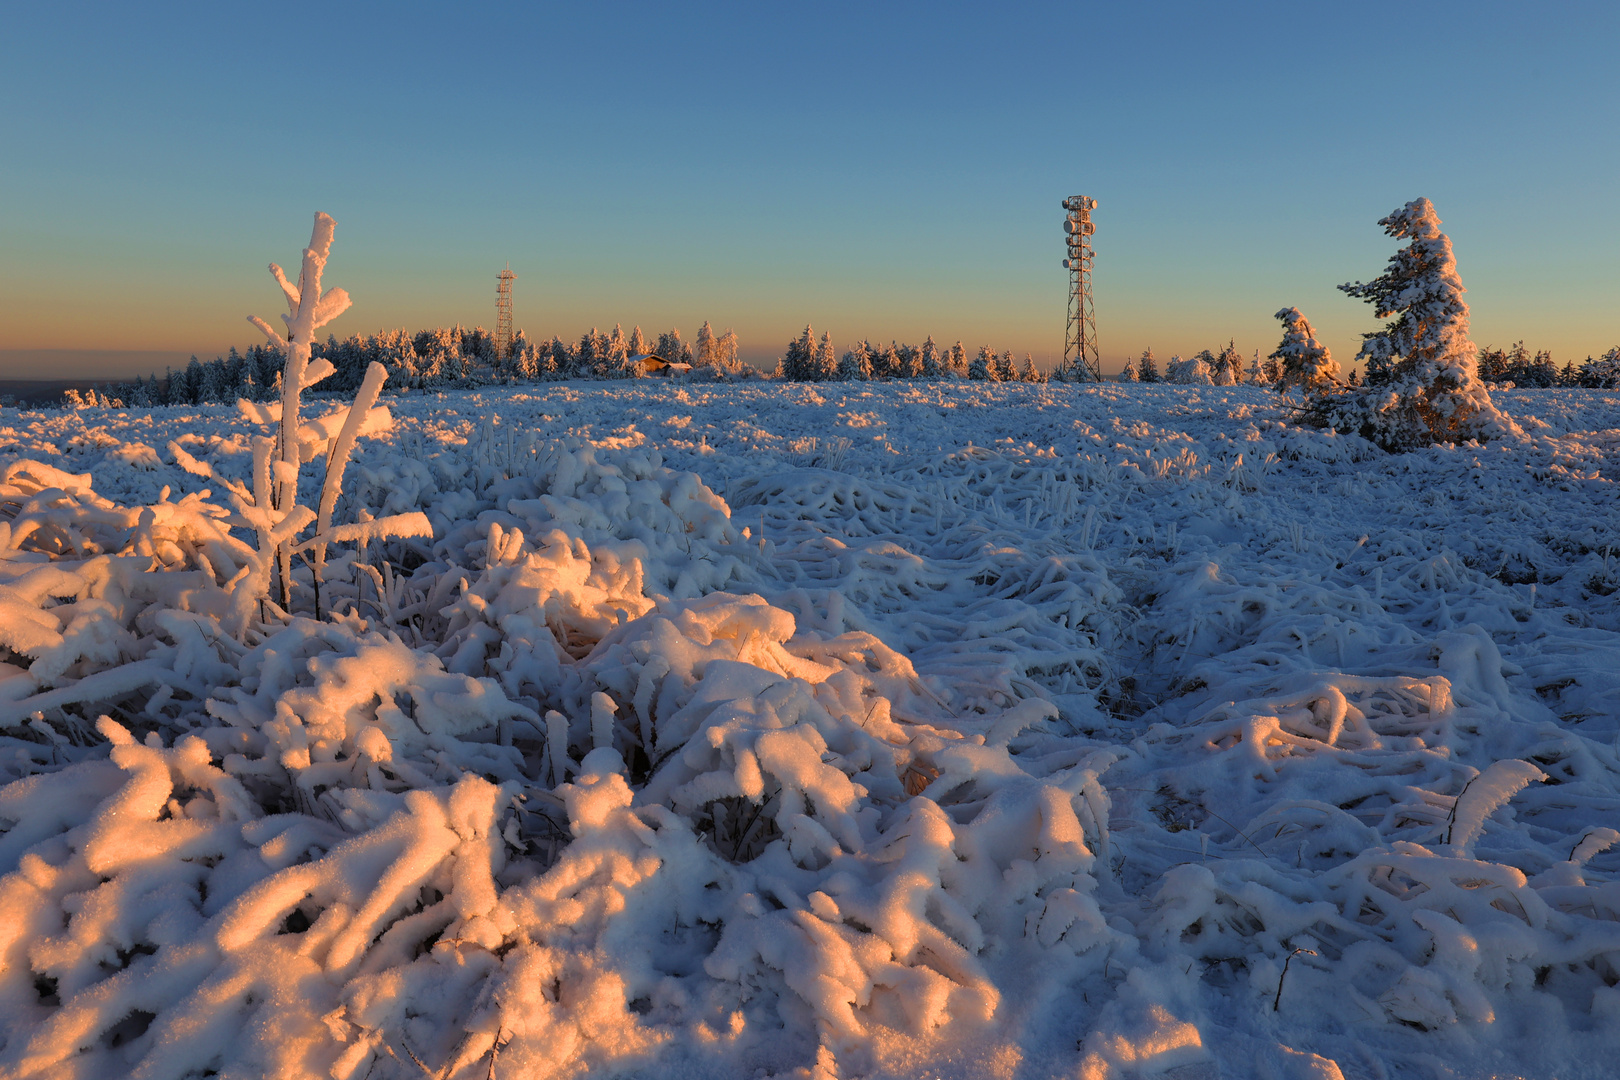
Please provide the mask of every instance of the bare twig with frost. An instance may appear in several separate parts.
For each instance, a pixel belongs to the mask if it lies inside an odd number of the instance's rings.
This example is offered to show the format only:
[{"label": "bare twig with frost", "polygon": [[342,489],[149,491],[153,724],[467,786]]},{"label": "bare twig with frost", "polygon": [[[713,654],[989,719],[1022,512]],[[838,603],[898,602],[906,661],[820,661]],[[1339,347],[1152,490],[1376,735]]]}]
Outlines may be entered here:
[{"label": "bare twig with frost", "polygon": [[[276,263],[269,268],[286,298],[290,312],[281,316],[288,331],[285,339],[257,315],[248,318],[277,346],[286,350],[280,409],[238,402],[247,417],[278,426],[271,452],[256,441],[253,504],[248,506],[244,491],[231,491],[239,513],[258,532],[261,566],[246,568],[237,580],[257,596],[233,601],[239,633],[252,599],[265,599],[269,590],[272,563],[279,573],[281,610],[291,610],[291,555],[311,549],[317,595],[324,576],[326,548],[334,542],[432,535],[425,515],[415,512],[333,529],[331,522],[347,461],[359,435],[392,422],[386,411],[373,409],[387,376],[382,364],[370,364],[352,407],[342,413],[341,426],[334,436],[329,429],[338,412],[304,426],[300,422],[301,391],[333,374],[334,367],[325,357],[310,361],[315,331],[346,311],[352,301],[342,288],[321,292],[321,278],[334,236],[335,220],[318,212],[295,287]],[[323,452],[327,453],[327,470],[318,511],[297,505],[299,472],[302,462]],[[315,536],[299,544],[296,537],[313,520],[317,526]]]},{"label": "bare twig with frost", "polygon": [[[301,389],[325,378],[334,368],[323,358],[311,366],[310,359],[315,331],[346,311],[352,302],[344,289],[333,289],[322,295],[321,280],[335,230],[335,220],[325,213],[316,212],[310,245],[304,250],[298,284],[294,287],[277,264],[271,263],[269,269],[286,297],[289,313],[282,316],[288,332],[285,339],[257,315],[248,317],[275,345],[286,350],[273,506],[278,510],[290,509],[296,502],[301,451],[297,437]],[[285,544],[277,548],[277,563],[280,571],[282,608],[290,606],[290,556]]]}]

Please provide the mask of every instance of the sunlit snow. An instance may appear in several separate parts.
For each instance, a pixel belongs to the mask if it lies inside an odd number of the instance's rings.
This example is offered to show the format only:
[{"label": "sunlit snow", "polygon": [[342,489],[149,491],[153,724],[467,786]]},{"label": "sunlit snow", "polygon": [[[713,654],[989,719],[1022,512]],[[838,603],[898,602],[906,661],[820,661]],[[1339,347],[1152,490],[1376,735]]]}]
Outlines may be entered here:
[{"label": "sunlit snow", "polygon": [[269,412],[219,407],[0,413],[0,842],[0,1078],[753,1076],[1309,1078],[1611,1075],[1620,1020],[1620,667],[1620,391],[1498,391],[1521,435],[1391,456],[1358,439],[1293,425],[1290,398],[1247,386],[693,383],[643,380],[391,396],[349,418],[349,401],[304,395],[300,486],[314,510],[340,439],[355,445],[325,518],[324,585],[298,564],[290,619],[232,589],[267,567],[251,510]]}]

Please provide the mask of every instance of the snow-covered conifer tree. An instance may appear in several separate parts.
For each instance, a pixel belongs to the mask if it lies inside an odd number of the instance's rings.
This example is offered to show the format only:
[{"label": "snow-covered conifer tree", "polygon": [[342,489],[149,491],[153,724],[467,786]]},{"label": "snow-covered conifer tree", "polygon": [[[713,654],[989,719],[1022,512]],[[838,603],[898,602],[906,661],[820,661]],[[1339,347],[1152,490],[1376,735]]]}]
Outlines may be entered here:
[{"label": "snow-covered conifer tree", "polygon": [[600,332],[594,325],[580,344],[578,349],[579,363],[579,373],[581,377],[600,378],[603,369],[608,360],[609,335]]},{"label": "snow-covered conifer tree", "polygon": [[1124,382],[1136,382],[1140,381],[1140,376],[1135,358],[1127,358],[1124,366],[1121,372],[1119,381]]},{"label": "snow-covered conifer tree", "polygon": [[862,340],[851,350],[842,355],[835,377],[841,381],[868,381],[872,379],[871,349],[868,341]]},{"label": "snow-covered conifer tree", "polygon": [[466,355],[458,350],[453,352],[445,354],[440,365],[440,378],[443,383],[454,385],[459,383],[467,377],[468,371],[468,361]]},{"label": "snow-covered conifer tree", "polygon": [[995,354],[987,344],[981,347],[968,367],[967,378],[976,381],[994,381],[994,372]]},{"label": "snow-covered conifer tree", "polygon": [[884,379],[900,378],[903,374],[900,355],[895,342],[891,340],[890,344],[874,351],[873,358],[874,373],[877,378]]},{"label": "snow-covered conifer tree", "polygon": [[1615,346],[1596,359],[1588,357],[1581,367],[1579,374],[1579,385],[1586,388],[1605,389],[1620,389],[1620,346]]},{"label": "snow-covered conifer tree", "polygon": [[225,363],[221,357],[203,363],[197,396],[199,404],[223,402],[229,385]]},{"label": "snow-covered conifer tree", "polygon": [[542,365],[541,358],[549,359],[549,349],[542,349],[531,342],[524,342],[522,347],[515,355],[514,373],[517,378],[527,381],[534,381],[540,378]]},{"label": "snow-covered conifer tree", "polygon": [[1283,323],[1284,331],[1282,341],[1268,359],[1280,363],[1280,375],[1274,386],[1280,393],[1296,388],[1309,392],[1330,388],[1339,382],[1339,366],[1331,357],[1329,350],[1319,343],[1309,322],[1295,306],[1279,310],[1274,317]]},{"label": "snow-covered conifer tree", "polygon": [[628,351],[630,356],[639,356],[646,355],[649,351],[642,329],[639,325],[635,325],[629,338]]},{"label": "snow-covered conifer tree", "polygon": [[1141,355],[1138,366],[1138,373],[1140,380],[1145,383],[1155,383],[1160,381],[1160,375],[1152,348],[1146,348]]},{"label": "snow-covered conifer tree", "polygon": [[1502,357],[1501,370],[1498,377],[1500,381],[1513,383],[1516,387],[1525,385],[1523,380],[1531,362],[1529,353],[1522,338],[1508,349]]},{"label": "snow-covered conifer tree", "polygon": [[1340,290],[1373,304],[1377,318],[1396,317],[1387,327],[1365,334],[1358,358],[1367,360],[1370,382],[1375,363],[1388,369],[1388,380],[1375,391],[1323,396],[1315,400],[1306,421],[1359,433],[1392,451],[1438,442],[1516,434],[1518,427],[1495,407],[1477,370],[1476,348],[1469,337],[1469,315],[1449,238],[1439,230],[1440,221],[1429,199],[1417,199],[1379,221],[1388,236],[1411,241],[1392,256],[1384,273],[1371,281],[1343,284]]},{"label": "snow-covered conifer tree", "polygon": [[717,359],[716,352],[716,339],[710,323],[706,319],[698,331],[693,352],[693,366],[697,368],[707,368],[715,365]]},{"label": "snow-covered conifer tree", "polygon": [[1040,383],[1046,381],[1034,364],[1032,354],[1027,351],[1018,375],[1020,380],[1029,383]]},{"label": "snow-covered conifer tree", "polygon": [[905,343],[900,343],[896,348],[896,377],[913,380],[921,375],[921,363],[918,349]]},{"label": "snow-covered conifer tree", "polygon": [[921,377],[927,379],[938,379],[945,372],[945,363],[933,338],[929,335],[922,346],[920,356]]},{"label": "snow-covered conifer tree", "polygon": [[185,404],[199,404],[204,400],[202,396],[205,389],[204,382],[205,377],[203,365],[194,354],[190,360],[185,370],[185,379],[183,384],[185,397],[180,403]]},{"label": "snow-covered conifer tree", "polygon": [[948,366],[951,373],[958,377],[966,377],[969,365],[965,348],[962,342],[958,340],[949,351],[949,361]]},{"label": "snow-covered conifer tree", "polygon": [[1229,339],[1229,344],[1216,354],[1210,364],[1212,379],[1215,385],[1231,386],[1241,384],[1243,378],[1242,359],[1240,354],[1235,348],[1235,341]]},{"label": "snow-covered conifer tree", "polygon": [[552,378],[561,379],[571,377],[574,370],[574,359],[572,351],[566,343],[559,336],[554,335],[550,348],[550,356],[551,360],[550,369]]},{"label": "snow-covered conifer tree", "polygon": [[729,374],[737,372],[740,368],[738,337],[733,329],[727,328],[719,338],[716,346],[715,359],[715,364]]},{"label": "snow-covered conifer tree", "polygon": [[789,344],[782,363],[783,377],[790,381],[810,381],[812,377],[812,369],[817,345],[812,326],[807,324],[803,332]]},{"label": "snow-covered conifer tree", "polygon": [[1546,350],[1538,350],[1532,358],[1521,339],[1510,353],[1510,365],[1507,376],[1518,388],[1549,388],[1558,384],[1558,372],[1552,362],[1551,353]]},{"label": "snow-covered conifer tree", "polygon": [[678,327],[660,334],[657,345],[652,352],[669,363],[692,362],[685,357],[691,351],[682,340]]},{"label": "snow-covered conifer tree", "polygon": [[837,375],[838,359],[830,338],[830,330],[823,334],[815,353],[812,373],[814,381],[829,381],[835,379]]},{"label": "snow-covered conifer tree", "polygon": [[994,356],[992,369],[995,381],[1002,382],[1011,382],[1017,380],[1017,372],[1011,351],[1008,350]]},{"label": "snow-covered conifer tree", "polygon": [[630,343],[619,324],[615,324],[613,331],[607,338],[604,351],[597,363],[597,377],[615,380],[641,377],[644,373],[640,365],[631,361]]}]

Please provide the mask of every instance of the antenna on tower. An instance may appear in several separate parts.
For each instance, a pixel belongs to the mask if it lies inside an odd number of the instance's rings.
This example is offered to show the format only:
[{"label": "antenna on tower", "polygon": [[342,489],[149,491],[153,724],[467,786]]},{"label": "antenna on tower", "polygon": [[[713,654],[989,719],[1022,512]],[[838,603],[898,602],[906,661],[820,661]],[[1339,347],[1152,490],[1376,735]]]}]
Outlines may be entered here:
[{"label": "antenna on tower", "polygon": [[1068,256],[1062,263],[1069,272],[1067,321],[1063,359],[1053,376],[1063,381],[1103,381],[1097,344],[1091,277],[1093,258],[1091,238],[1096,229],[1089,215],[1097,206],[1096,198],[1074,196],[1063,200],[1062,207],[1067,213],[1064,223]]},{"label": "antenna on tower", "polygon": [[497,358],[506,358],[510,353],[513,340],[512,296],[512,282],[516,276],[510,269],[509,262],[506,267],[498,276],[497,299],[496,337],[495,345]]}]

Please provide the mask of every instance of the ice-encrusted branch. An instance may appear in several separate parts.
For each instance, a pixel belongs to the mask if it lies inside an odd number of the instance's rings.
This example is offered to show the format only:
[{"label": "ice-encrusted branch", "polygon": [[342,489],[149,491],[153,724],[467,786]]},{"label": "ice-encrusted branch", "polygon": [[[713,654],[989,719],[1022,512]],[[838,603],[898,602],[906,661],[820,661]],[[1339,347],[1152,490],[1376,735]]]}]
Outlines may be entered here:
[{"label": "ice-encrusted branch", "polygon": [[[352,303],[344,289],[334,289],[322,295],[321,280],[335,231],[335,220],[325,213],[316,212],[309,246],[304,250],[298,285],[292,286],[279,266],[272,263],[269,268],[287,300],[290,314],[282,316],[288,330],[285,341],[256,315],[248,318],[276,344],[286,348],[277,457],[281,466],[275,470],[274,507],[287,511],[296,504],[301,448],[298,437],[301,390],[333,372],[332,364],[323,360],[309,370],[315,331],[345,311]],[[290,561],[285,547],[278,552],[283,608],[290,602]]]},{"label": "ice-encrusted branch", "polygon": [[[431,525],[419,511],[334,528],[332,520],[347,463],[359,437],[385,430],[393,423],[387,409],[374,408],[388,375],[382,364],[370,364],[352,405],[303,424],[300,415],[300,392],[332,375],[335,369],[328,358],[311,358],[315,331],[345,311],[352,301],[342,288],[321,292],[321,280],[335,230],[333,218],[317,212],[309,247],[305,249],[298,284],[291,284],[279,265],[269,266],[288,303],[289,314],[282,316],[288,330],[285,341],[259,317],[249,317],[274,343],[287,347],[280,403],[237,403],[248,420],[277,427],[272,451],[255,441],[254,482],[251,506],[245,488],[231,490],[240,519],[255,528],[259,541],[259,560],[233,579],[232,630],[241,633],[253,601],[268,597],[273,567],[279,569],[281,609],[290,611],[292,555],[312,552],[317,592],[317,616],[328,544],[344,542],[368,542],[375,539],[431,536]],[[317,509],[297,505],[300,464],[324,451],[327,455],[327,470]],[[315,534],[300,542],[299,535],[313,521]]]},{"label": "ice-encrusted branch", "polygon": [[272,344],[284,351],[287,347],[287,341],[273,327],[257,316],[248,316],[248,320],[265,334]]}]

